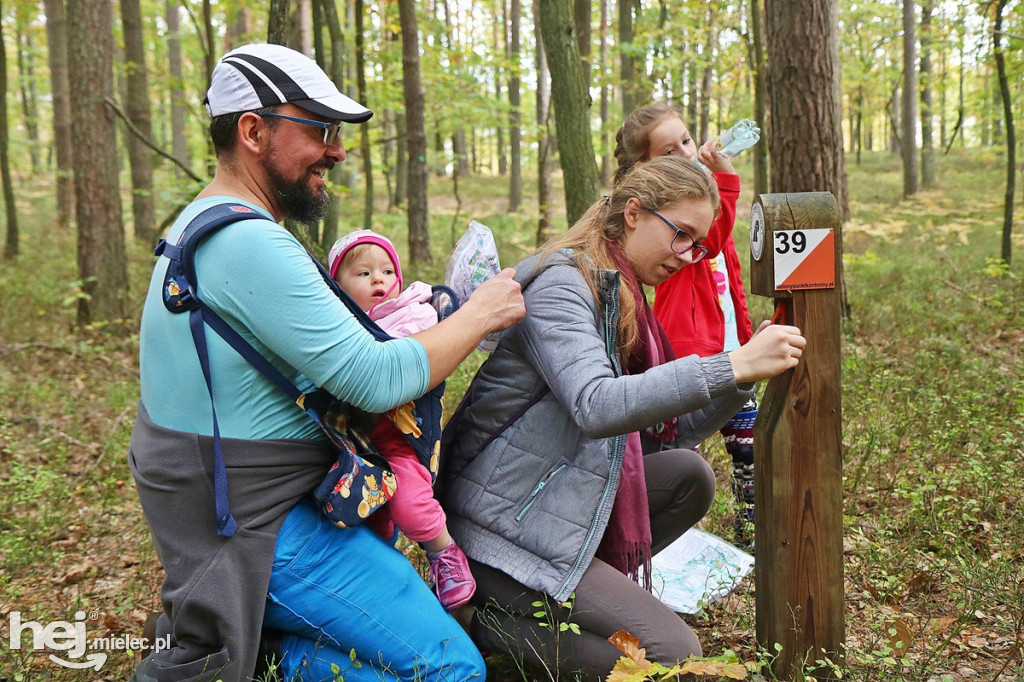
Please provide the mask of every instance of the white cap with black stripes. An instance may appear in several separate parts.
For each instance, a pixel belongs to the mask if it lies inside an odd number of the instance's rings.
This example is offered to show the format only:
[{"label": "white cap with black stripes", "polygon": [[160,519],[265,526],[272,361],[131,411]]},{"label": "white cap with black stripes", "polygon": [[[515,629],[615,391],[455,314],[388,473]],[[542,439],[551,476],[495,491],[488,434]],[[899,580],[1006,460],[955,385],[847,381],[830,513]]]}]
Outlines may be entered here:
[{"label": "white cap with black stripes", "polygon": [[223,56],[214,68],[209,89],[204,102],[211,117],[263,108],[288,102],[326,118],[351,123],[366,122],[374,113],[340,92],[328,76],[313,60],[298,52],[284,46],[272,44],[251,44],[234,49]]}]

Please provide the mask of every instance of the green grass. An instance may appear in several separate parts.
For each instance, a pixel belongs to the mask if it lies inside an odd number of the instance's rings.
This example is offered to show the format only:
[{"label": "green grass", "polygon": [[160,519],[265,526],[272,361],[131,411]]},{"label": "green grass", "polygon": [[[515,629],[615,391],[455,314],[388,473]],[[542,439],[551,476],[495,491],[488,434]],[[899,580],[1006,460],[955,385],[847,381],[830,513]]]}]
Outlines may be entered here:
[{"label": "green grass", "polygon": [[[1004,176],[998,153],[972,149],[940,159],[940,186],[904,201],[898,159],[886,153],[867,154],[859,168],[848,157],[852,220],[844,229],[845,271],[851,315],[843,327],[844,555],[847,647],[843,679],[921,682],[972,678],[1007,682],[1024,678],[1021,654],[1024,639],[1024,401],[1024,284],[1019,263],[1024,256],[1024,240],[1017,229],[1014,267],[998,266]],[[75,328],[75,234],[66,226],[51,225],[55,211],[49,183],[41,177],[18,181],[23,256],[0,266],[0,615],[16,609],[33,621],[70,620],[77,608],[99,614],[89,622],[89,636],[138,635],[146,612],[157,608],[160,572],[124,458],[138,394],[137,337]],[[507,215],[507,180],[493,176],[460,179],[461,210],[456,217],[451,180],[431,178],[431,265],[403,263],[407,280],[441,281],[450,248],[472,217],[494,229],[503,265],[512,265],[532,249],[536,220],[534,188],[528,185],[521,213]],[[763,658],[754,634],[756,596],[749,578],[737,593],[690,619],[710,656],[731,648],[744,662]],[[40,656],[10,650],[0,645],[0,679],[93,680],[98,673],[64,670]],[[729,461],[717,435],[703,449],[719,477],[720,495],[702,528],[730,537]],[[129,247],[134,320],[138,315],[153,259],[148,244]],[[380,199],[374,227],[394,239],[401,255],[407,254],[404,213],[385,213]],[[448,409],[454,408],[484,355],[478,351],[448,380]],[[741,198],[736,240],[746,263],[746,213],[752,199],[748,188]],[[111,679],[127,678],[133,659],[116,654],[102,672]],[[755,321],[771,313],[770,299],[749,297]],[[344,200],[347,207],[362,207],[362,197],[355,191]],[[170,209],[173,196],[166,195],[157,211]]]}]

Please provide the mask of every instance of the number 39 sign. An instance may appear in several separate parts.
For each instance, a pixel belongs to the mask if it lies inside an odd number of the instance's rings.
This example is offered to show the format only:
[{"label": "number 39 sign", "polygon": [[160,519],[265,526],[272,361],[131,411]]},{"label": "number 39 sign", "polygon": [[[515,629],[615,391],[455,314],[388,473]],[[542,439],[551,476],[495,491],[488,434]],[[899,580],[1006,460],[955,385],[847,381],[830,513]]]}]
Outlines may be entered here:
[{"label": "number 39 sign", "polygon": [[782,230],[774,232],[774,270],[776,290],[823,289],[835,287],[835,272],[834,229],[810,229],[808,230]]}]

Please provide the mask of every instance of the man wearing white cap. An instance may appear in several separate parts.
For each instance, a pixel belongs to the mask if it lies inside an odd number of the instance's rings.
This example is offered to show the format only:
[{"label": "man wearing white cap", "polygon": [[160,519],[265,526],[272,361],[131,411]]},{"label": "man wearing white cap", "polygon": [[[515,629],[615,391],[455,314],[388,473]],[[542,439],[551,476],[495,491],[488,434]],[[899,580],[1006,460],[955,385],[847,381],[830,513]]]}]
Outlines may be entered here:
[{"label": "man wearing white cap", "polygon": [[[168,258],[158,258],[143,314],[140,335],[141,398],[128,459],[165,574],[161,595],[164,608],[153,635],[171,637],[172,648],[150,654],[136,669],[137,681],[251,680],[269,648],[284,679],[334,679],[330,668],[336,665],[346,680],[462,680],[485,675],[482,658],[455,620],[445,612],[404,556],[365,526],[340,530],[304,499],[320,481],[336,455],[307,415],[217,334],[205,334],[210,382],[205,377],[186,315],[171,314],[163,301]],[[175,244],[188,224],[205,209],[228,204],[251,216],[205,237],[195,255],[196,295],[302,392],[318,386],[366,412],[379,413],[409,401],[442,381],[486,335],[517,323],[524,314],[522,297],[509,269],[485,284],[448,320],[414,336],[381,343],[374,340],[324,282],[305,250],[277,221],[321,219],[330,203],[323,176],[347,155],[338,134],[342,123],[364,123],[373,113],[341,93],[313,60],[280,45],[248,45],[227,53],[215,67],[206,100],[217,157],[216,176],[170,228],[166,242]],[[275,634],[263,638],[275,646],[259,648],[263,627]]]}]

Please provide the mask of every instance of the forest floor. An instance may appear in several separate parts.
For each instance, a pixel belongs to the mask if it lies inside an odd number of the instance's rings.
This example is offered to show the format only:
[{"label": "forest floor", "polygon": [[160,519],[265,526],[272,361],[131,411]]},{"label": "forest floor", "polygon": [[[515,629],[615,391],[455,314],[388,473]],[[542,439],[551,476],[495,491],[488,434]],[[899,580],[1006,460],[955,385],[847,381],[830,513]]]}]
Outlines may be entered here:
[{"label": "forest floor", "polygon": [[[843,395],[845,660],[835,662],[835,676],[858,681],[953,682],[963,680],[1024,681],[1024,297],[1022,216],[1017,216],[1013,267],[999,264],[1003,187],[1002,160],[994,152],[956,152],[940,160],[940,186],[903,200],[899,160],[886,154],[867,155],[860,167],[848,159],[852,220],[844,226],[844,267],[851,314],[843,320],[842,390]],[[153,259],[147,244],[129,247],[132,311],[124,324],[83,329],[74,324],[81,283],[76,272],[74,231],[54,222],[53,186],[42,178],[17,178],[22,256],[0,264],[0,680],[125,680],[140,654],[130,640],[108,641],[101,670],[64,669],[45,656],[48,652],[71,658],[74,651],[33,652],[27,632],[20,650],[10,646],[11,619],[41,623],[68,621],[87,630],[89,640],[139,637],[146,614],[158,608],[161,573],[124,457],[138,398],[138,318]],[[506,179],[473,177],[461,180],[459,215],[450,180],[432,179],[433,267],[406,267],[407,277],[440,282],[450,246],[471,217],[493,227],[504,264],[511,264],[531,249],[536,222],[535,197],[527,195],[522,213],[505,214]],[[755,637],[756,594],[752,575],[731,595],[689,618],[709,657],[729,652],[750,665],[771,659]],[[718,435],[703,449],[718,475],[720,494],[702,529],[731,537],[730,466]],[[450,380],[448,405],[456,404],[482,356],[477,352]],[[743,263],[747,262],[747,215],[752,199],[748,189],[741,198],[735,238]],[[375,226],[404,245],[404,215],[381,210]],[[748,295],[755,321],[771,315],[771,300]],[[498,662],[491,679],[521,679],[512,666]],[[352,194],[345,205],[362,206],[362,198]],[[764,668],[753,679],[772,679]],[[539,670],[530,679],[552,678]]]}]

